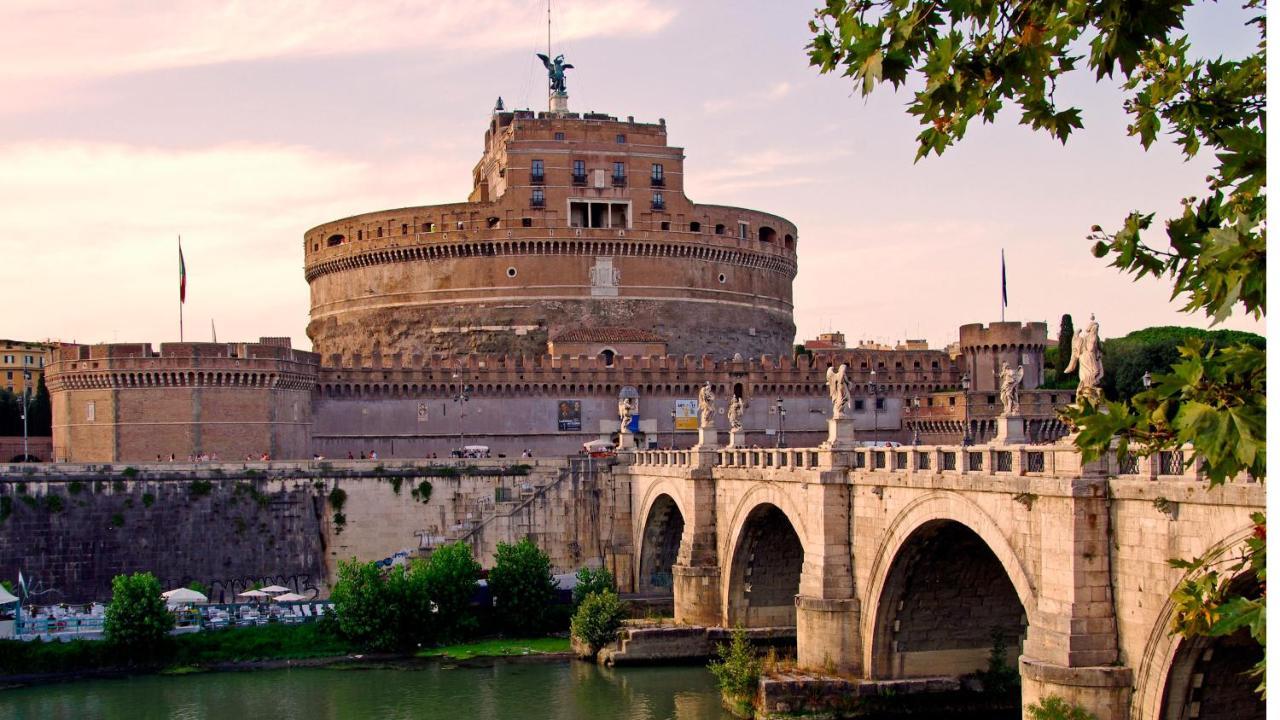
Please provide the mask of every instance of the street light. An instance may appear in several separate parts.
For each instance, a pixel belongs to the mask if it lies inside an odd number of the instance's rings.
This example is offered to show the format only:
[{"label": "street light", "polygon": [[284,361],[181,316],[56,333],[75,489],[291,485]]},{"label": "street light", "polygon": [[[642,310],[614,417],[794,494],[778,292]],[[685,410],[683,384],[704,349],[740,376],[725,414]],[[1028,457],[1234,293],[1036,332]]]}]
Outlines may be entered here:
[{"label": "street light", "polygon": [[[459,384],[457,393],[452,397],[453,401],[459,405],[459,457],[465,457],[465,437],[464,433],[465,403],[469,401],[469,395],[472,390],[472,386],[465,384]],[[453,377],[456,381],[459,376],[455,374]]]},{"label": "street light", "polygon": [[783,399],[780,397],[776,399],[776,410],[778,417],[778,433],[776,443],[776,448],[785,448],[786,446],[784,431],[784,423],[786,412],[783,402]]},{"label": "street light", "polygon": [[22,397],[22,409],[21,416],[23,423],[23,462],[30,462],[28,443],[28,423],[29,409],[32,397],[31,392],[31,380],[32,376],[30,371],[26,370],[23,374],[24,378],[24,387]]},{"label": "street light", "polygon": [[873,369],[869,374],[870,381],[869,390],[871,394],[873,409],[873,424],[872,441],[874,446],[878,439],[878,408],[879,389],[876,383],[877,372]]},{"label": "street light", "polygon": [[675,448],[676,421],[677,415],[676,410],[673,408],[670,413],[671,419],[671,440],[670,449],[674,450]]},{"label": "street light", "polygon": [[912,400],[913,428],[912,445],[919,445],[919,419],[918,415],[920,407],[920,400],[918,396],[914,396]]},{"label": "street light", "polygon": [[962,441],[962,445],[967,446],[971,444],[972,440],[970,435],[969,418],[969,403],[968,392],[970,388],[970,378],[967,373],[962,375],[961,382],[963,391],[964,419],[964,431]]}]

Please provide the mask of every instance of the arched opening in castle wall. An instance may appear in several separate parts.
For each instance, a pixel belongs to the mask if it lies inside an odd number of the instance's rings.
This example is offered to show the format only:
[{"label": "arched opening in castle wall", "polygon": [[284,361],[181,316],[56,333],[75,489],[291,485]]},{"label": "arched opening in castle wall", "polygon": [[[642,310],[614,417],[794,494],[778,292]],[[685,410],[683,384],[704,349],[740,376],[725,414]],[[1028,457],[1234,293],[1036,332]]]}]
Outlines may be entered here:
[{"label": "arched opening in castle wall", "polygon": [[[1215,638],[1197,637],[1180,641],[1166,679],[1160,720],[1182,720],[1187,717],[1202,720],[1261,720],[1266,716],[1265,703],[1254,690],[1262,679],[1250,676],[1247,672],[1263,657],[1264,648],[1250,636],[1247,628],[1243,628],[1228,636]],[[1233,584],[1233,590],[1251,596],[1256,593],[1257,579],[1250,575]]]},{"label": "arched opening in castle wall", "polygon": [[730,626],[759,627],[794,627],[796,623],[795,597],[799,592],[801,573],[804,561],[804,549],[797,531],[782,510],[773,504],[764,503],[754,508],[743,525],[733,552],[727,611]]},{"label": "arched opening in castle wall", "polygon": [[991,669],[994,646],[1003,645],[1004,666],[1015,674],[1027,630],[1026,611],[1003,565],[980,536],[960,522],[940,520],[923,524],[908,537],[894,557],[877,605],[872,654],[872,673],[877,679],[934,676],[959,676]]},{"label": "arched opening in castle wall", "polygon": [[669,495],[663,494],[655,500],[645,521],[640,553],[638,591],[643,594],[672,594],[672,567],[676,561],[684,531],[685,521],[675,502]]}]

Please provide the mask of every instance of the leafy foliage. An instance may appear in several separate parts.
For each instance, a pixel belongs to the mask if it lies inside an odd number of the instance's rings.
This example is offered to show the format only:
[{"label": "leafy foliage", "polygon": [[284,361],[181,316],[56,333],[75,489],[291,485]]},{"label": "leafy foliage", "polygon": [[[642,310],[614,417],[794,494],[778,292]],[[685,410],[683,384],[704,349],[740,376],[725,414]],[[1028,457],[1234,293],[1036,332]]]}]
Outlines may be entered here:
[{"label": "leafy foliage", "polygon": [[151,660],[166,647],[174,621],[161,594],[161,587],[155,576],[148,572],[114,576],[112,583],[112,598],[105,611],[104,632],[107,641],[123,655],[134,660]]},{"label": "leafy foliage", "polygon": [[1074,335],[1074,325],[1072,315],[1064,314],[1061,319],[1054,366],[1058,375],[1063,375],[1070,361],[1072,340]]},{"label": "leafy foliage", "polygon": [[607,590],[589,593],[585,596],[571,620],[571,634],[588,645],[593,654],[616,639],[626,614],[626,609],[616,592]]},{"label": "leafy foliage", "polygon": [[752,698],[756,691],[762,668],[761,660],[748,640],[745,629],[739,626],[732,631],[731,640],[728,646],[721,644],[717,646],[717,660],[711,662],[708,667],[714,676],[724,698],[742,712],[749,712],[752,706]]},{"label": "leafy foliage", "polygon": [[1051,695],[1043,697],[1039,702],[1027,706],[1028,714],[1032,720],[1097,720],[1096,716],[1082,708],[1068,702],[1060,696]]},{"label": "leafy foliage", "polygon": [[547,626],[548,609],[554,598],[556,583],[551,574],[549,557],[527,537],[515,544],[498,543],[494,566],[489,575],[488,582],[493,594],[495,608],[500,625],[507,633],[520,633],[539,632]]},{"label": "leafy foliage", "polygon": [[448,641],[469,637],[478,627],[477,619],[470,606],[482,567],[472,556],[470,547],[465,542],[457,542],[436,548],[422,570],[425,580],[426,590],[435,608],[437,634],[439,638]]},{"label": "leafy foliage", "polygon": [[391,566],[385,572],[372,562],[361,563],[353,559],[339,564],[338,578],[331,595],[341,634],[353,642],[370,649],[387,651],[407,648],[430,640],[431,613],[424,572],[407,572],[404,565]]},{"label": "leafy foliage", "polygon": [[582,567],[576,574],[576,584],[573,590],[573,604],[578,607],[591,593],[617,592],[615,577],[606,567],[594,568]]}]

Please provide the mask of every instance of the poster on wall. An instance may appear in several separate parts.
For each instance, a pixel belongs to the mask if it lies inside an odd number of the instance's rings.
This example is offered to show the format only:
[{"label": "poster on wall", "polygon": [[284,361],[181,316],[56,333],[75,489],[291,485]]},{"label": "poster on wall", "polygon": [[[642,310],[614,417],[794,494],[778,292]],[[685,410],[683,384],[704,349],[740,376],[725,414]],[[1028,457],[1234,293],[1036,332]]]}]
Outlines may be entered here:
[{"label": "poster on wall", "polygon": [[582,427],[581,422],[581,401],[575,400],[562,400],[558,402],[558,409],[557,414],[559,431],[580,431]]},{"label": "poster on wall", "polygon": [[698,411],[696,399],[675,399],[675,430],[698,430]]}]

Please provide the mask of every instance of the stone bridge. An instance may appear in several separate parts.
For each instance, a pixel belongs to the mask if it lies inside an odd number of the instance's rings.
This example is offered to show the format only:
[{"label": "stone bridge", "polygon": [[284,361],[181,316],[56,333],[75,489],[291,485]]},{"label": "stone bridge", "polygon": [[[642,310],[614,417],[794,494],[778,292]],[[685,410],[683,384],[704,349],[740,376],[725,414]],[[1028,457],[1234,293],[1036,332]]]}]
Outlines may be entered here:
[{"label": "stone bridge", "polygon": [[616,472],[630,483],[637,592],[672,592],[677,622],[711,626],[795,626],[799,666],[873,679],[958,675],[986,669],[997,635],[1007,645],[1008,661],[1020,670],[1024,706],[1048,694],[1061,695],[1103,718],[1247,717],[1257,702],[1241,673],[1262,651],[1245,636],[1205,643],[1170,635],[1171,593],[1185,574],[1168,566],[1168,558],[1189,558],[1216,547],[1237,548],[1252,531],[1250,514],[1265,508],[1264,487],[1239,480],[1212,489],[1182,452],[1122,461],[1113,456],[1086,465],[1070,445],[864,447],[845,451],[814,449],[701,449],[625,454]]}]

